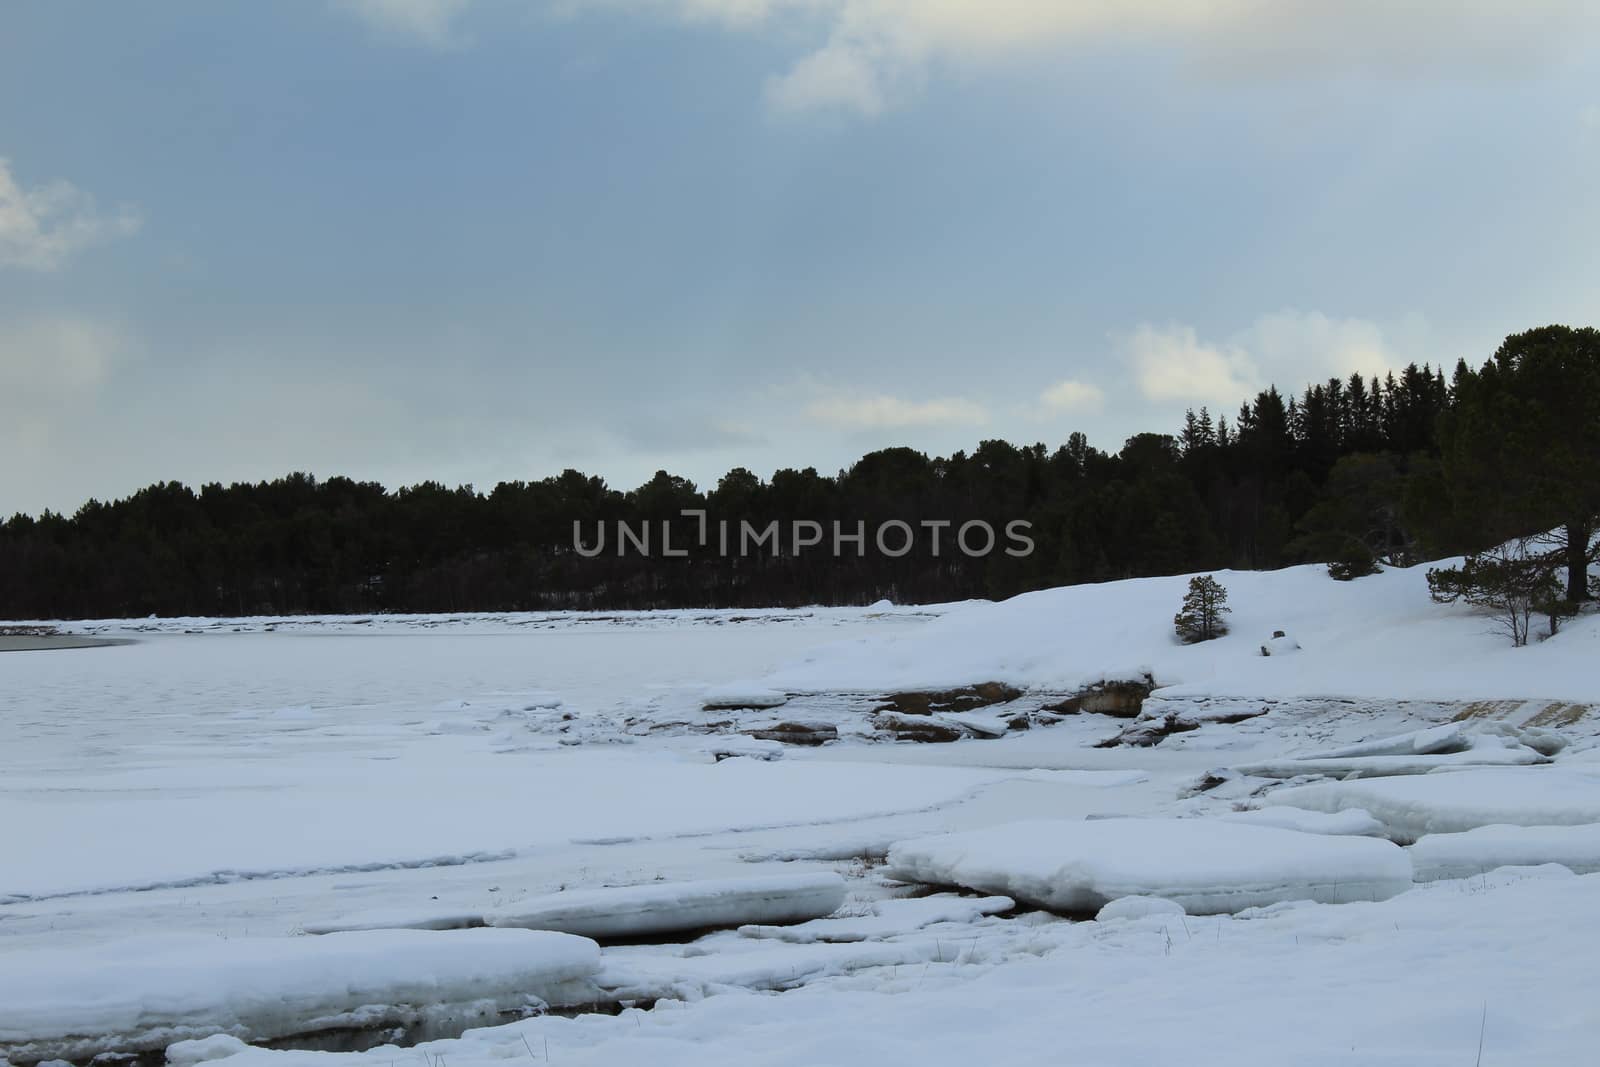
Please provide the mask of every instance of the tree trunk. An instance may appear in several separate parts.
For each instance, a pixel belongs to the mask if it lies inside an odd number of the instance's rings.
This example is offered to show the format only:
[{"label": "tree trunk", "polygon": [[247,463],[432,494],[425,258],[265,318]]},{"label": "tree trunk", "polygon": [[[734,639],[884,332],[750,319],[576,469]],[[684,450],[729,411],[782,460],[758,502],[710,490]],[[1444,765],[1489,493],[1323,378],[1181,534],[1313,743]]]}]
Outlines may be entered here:
[{"label": "tree trunk", "polygon": [[1566,559],[1568,574],[1566,599],[1575,603],[1589,599],[1587,586],[1588,548],[1593,531],[1589,520],[1579,520],[1566,523]]}]

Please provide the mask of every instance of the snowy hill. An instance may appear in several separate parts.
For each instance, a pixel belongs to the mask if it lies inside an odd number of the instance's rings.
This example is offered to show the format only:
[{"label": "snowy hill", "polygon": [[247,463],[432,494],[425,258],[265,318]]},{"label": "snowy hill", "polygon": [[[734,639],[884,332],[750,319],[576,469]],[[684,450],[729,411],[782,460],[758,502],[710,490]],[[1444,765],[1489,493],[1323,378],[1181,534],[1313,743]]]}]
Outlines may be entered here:
[{"label": "snowy hill", "polygon": [[[1220,640],[1185,646],[1175,638],[1172,623],[1190,576],[1148,578],[1044,590],[1000,602],[962,605],[911,633],[866,637],[829,646],[778,670],[761,684],[794,692],[938,688],[995,680],[1026,687],[1071,690],[1102,680],[1152,677],[1164,695],[1299,699],[1549,700],[1582,702],[1600,700],[1600,615],[1573,620],[1551,639],[1516,649],[1488,616],[1466,606],[1437,604],[1429,598],[1425,572],[1436,563],[1381,573],[1349,582],[1334,581],[1320,564],[1267,572],[1214,572],[1229,594],[1231,632]],[[1260,648],[1280,629],[1302,647],[1288,654],[1263,656]]]}]

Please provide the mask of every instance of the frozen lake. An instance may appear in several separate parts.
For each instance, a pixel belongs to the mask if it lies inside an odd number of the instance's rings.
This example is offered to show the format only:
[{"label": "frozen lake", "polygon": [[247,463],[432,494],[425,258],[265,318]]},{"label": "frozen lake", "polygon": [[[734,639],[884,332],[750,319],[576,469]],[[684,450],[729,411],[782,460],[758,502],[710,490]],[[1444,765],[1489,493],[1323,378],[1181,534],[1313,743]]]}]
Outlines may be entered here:
[{"label": "frozen lake", "polygon": [[[1594,928],[1593,880],[1557,866],[1511,868],[1407,889],[1405,850],[1367,835],[1383,827],[1345,793],[1388,818],[1582,820],[1600,785],[1588,736],[1555,767],[1490,767],[1452,791],[1446,775],[1325,784],[1311,810],[1269,806],[1249,813],[1264,832],[1233,822],[1279,783],[1243,775],[1196,793],[1209,771],[1357,743],[1356,761],[1457,738],[1446,705],[1289,699],[1244,722],[1207,722],[1149,748],[1098,748],[1126,723],[1090,713],[990,740],[893,744],[860,729],[821,749],[762,745],[737,732],[754,721],[863,714],[831,694],[796,695],[774,710],[706,709],[707,698],[841,663],[864,671],[883,661],[902,679],[921,661],[934,678],[979,638],[1013,653],[1041,633],[1031,616],[1012,638],[959,609],[341,620],[186,620],[83,624],[77,630],[134,644],[0,655],[0,998],[0,1045],[85,1010],[130,1034],[178,1006],[211,1005],[165,1041],[229,1029],[230,1013],[307,1000],[294,1017],[357,1030],[364,1018],[424,1020],[438,1034],[505,1020],[502,994],[546,990],[559,966],[592,966],[593,947],[539,959],[526,930],[391,930],[548,910],[550,893],[603,908],[608,886],[671,911],[679,881],[705,894],[748,878],[844,878],[847,902],[829,919],[602,948],[592,998],[654,1009],[531,1019],[421,1045],[428,1061],[479,1067],[527,1057],[585,1063],[830,1062],[1059,1061],[1063,1016],[1091,1063],[1271,1063],[1292,1046],[1303,1063],[1348,1063],[1351,1047],[1408,1063],[1470,1063],[1487,997],[1499,1025],[1538,1016],[1550,1025],[1500,1036],[1527,1063],[1559,1060],[1597,1035],[1572,938]],[[1588,830],[1528,837],[1510,827],[1461,843],[1451,854],[1537,856],[1544,842],[1581,867],[1594,847]],[[1025,906],[1054,886],[1123,898],[1104,922],[1071,922]],[[1458,737],[1453,753],[1407,757],[1421,769],[1502,754],[1539,761],[1513,734]],[[304,1053],[206,1046],[174,1062],[232,1053],[238,1067],[328,1067]],[[1234,915],[1184,915],[1170,897],[1223,908],[1247,881],[1250,901],[1288,901]],[[427,1012],[474,990],[502,997],[486,1015]],[[340,1061],[340,1067],[389,1067],[400,1054],[382,1047]],[[1179,695],[1162,707],[1204,716],[1206,699]],[[890,846],[953,832],[947,844],[894,853]],[[370,997],[413,998],[376,1015]],[[305,932],[372,927],[372,936]],[[405,1039],[384,1029],[358,1043]]]}]

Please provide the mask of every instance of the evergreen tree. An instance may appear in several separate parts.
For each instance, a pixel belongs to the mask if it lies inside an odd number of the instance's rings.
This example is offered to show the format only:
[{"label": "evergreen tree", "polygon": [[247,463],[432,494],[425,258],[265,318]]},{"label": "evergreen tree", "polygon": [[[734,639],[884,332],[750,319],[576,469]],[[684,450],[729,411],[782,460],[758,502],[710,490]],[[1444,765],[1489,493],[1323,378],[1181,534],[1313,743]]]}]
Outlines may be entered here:
[{"label": "evergreen tree", "polygon": [[[1138,434],[1110,455],[1074,431],[1059,448],[984,441],[972,452],[933,458],[908,448],[883,448],[832,476],[811,469],[777,471],[768,479],[736,467],[709,492],[665,471],[628,493],[577,471],[478,490],[430,483],[390,490],[373,483],[298,474],[256,484],[156,485],[116,501],[91,501],[74,514],[0,520],[0,618],[52,618],[200,614],[754,606],[998,598],[1050,585],[1233,567],[1275,567],[1299,560],[1332,561],[1342,575],[1417,560],[1419,536],[1439,555],[1481,551],[1519,536],[1556,528],[1556,540],[1531,544],[1565,581],[1524,599],[1556,626],[1584,595],[1600,511],[1600,348],[1594,331],[1550,327],[1515,336],[1480,371],[1460,362],[1452,375],[1416,365],[1382,379],[1354,374],[1290,391],[1266,388],[1225,419],[1202,407],[1167,434]],[[945,524],[940,553],[926,539],[902,557],[866,551],[736,554],[740,526],[812,521],[829,530],[836,519],[848,530],[888,522]],[[955,527],[968,520],[1032,522],[1033,556],[969,558],[951,548]],[[615,523],[650,524],[659,548],[661,522],[676,522],[671,544],[687,556],[617,554]],[[614,532],[604,553],[580,555],[572,542],[575,523],[591,546],[602,524]],[[681,512],[707,511],[706,546]],[[720,523],[726,523],[736,553],[719,552]]]},{"label": "evergreen tree", "polygon": [[1177,634],[1184,643],[1194,643],[1214,639],[1227,633],[1228,628],[1223,616],[1232,611],[1226,606],[1227,592],[1211,575],[1198,575],[1191,579],[1179,613],[1175,616],[1174,623]]},{"label": "evergreen tree", "polygon": [[1516,539],[1486,551],[1469,555],[1460,568],[1430,568],[1427,578],[1431,596],[1440,603],[1464,602],[1488,611],[1517,648],[1526,645],[1530,637],[1532,616],[1540,611],[1551,615],[1554,628],[1569,611],[1560,604],[1560,588],[1550,558],[1528,539]]},{"label": "evergreen tree", "polygon": [[1434,540],[1440,547],[1478,549],[1549,530],[1559,530],[1557,541],[1544,550],[1565,572],[1565,599],[1578,603],[1589,598],[1587,568],[1595,556],[1593,541],[1600,513],[1600,331],[1549,326],[1508,337],[1492,359],[1476,372],[1457,367],[1453,409],[1439,420],[1441,455],[1440,479],[1425,500]]}]

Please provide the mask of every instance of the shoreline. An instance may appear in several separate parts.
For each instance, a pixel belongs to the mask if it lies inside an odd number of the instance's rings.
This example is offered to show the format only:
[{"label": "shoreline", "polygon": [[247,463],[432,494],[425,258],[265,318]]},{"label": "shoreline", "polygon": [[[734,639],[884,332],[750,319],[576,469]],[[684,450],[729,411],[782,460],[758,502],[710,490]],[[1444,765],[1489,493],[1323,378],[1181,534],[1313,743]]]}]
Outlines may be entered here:
[{"label": "shoreline", "polygon": [[0,652],[42,651],[106,647],[133,644],[135,640],[127,638],[106,638],[69,634],[0,634]]}]

